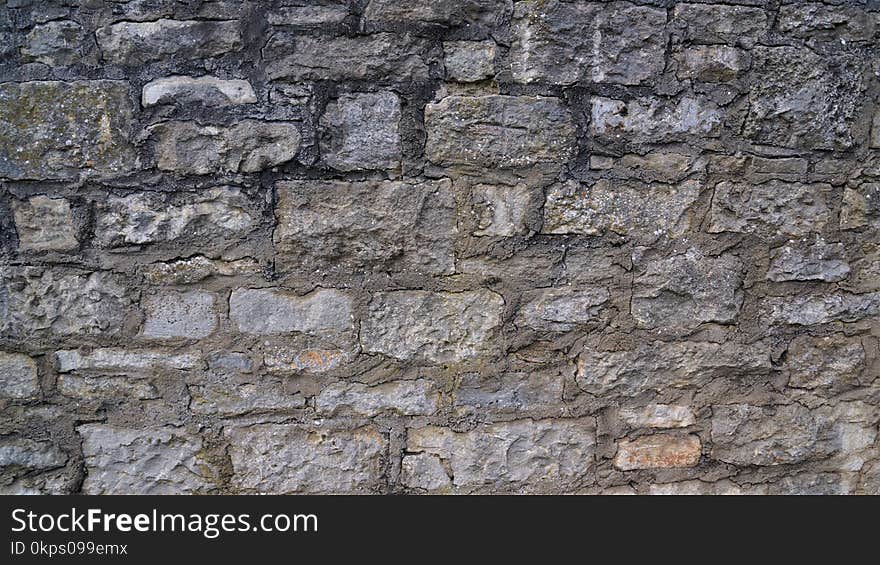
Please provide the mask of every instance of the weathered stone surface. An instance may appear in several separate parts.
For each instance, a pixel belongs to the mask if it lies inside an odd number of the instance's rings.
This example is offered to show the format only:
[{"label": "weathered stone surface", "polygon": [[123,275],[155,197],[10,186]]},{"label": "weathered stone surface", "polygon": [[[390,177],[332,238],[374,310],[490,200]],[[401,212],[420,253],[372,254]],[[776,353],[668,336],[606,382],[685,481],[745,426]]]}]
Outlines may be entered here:
[{"label": "weathered stone surface", "polygon": [[358,383],[345,382],[332,384],[324,389],[315,397],[315,409],[320,414],[328,416],[349,412],[357,415],[374,416],[386,412],[390,412],[405,416],[430,415],[436,412],[439,407],[439,392],[435,384],[425,379],[401,380],[369,386]]},{"label": "weathered stone surface", "polygon": [[843,293],[829,294],[806,294],[794,296],[764,298],[762,302],[762,311],[767,322],[774,324],[810,325],[828,323],[833,321],[852,322],[875,316],[880,315],[880,292],[860,294]]},{"label": "weathered stone surface", "polygon": [[556,420],[523,420],[494,424],[483,424],[468,432],[456,432],[448,428],[430,426],[410,429],[407,438],[407,450],[411,452],[433,454],[449,464],[454,487],[466,492],[515,490],[525,492],[539,491],[542,487],[591,482],[595,458],[595,425],[593,419],[560,419]]},{"label": "weathered stone surface", "polygon": [[265,122],[254,120],[243,120],[231,127],[202,126],[192,122],[168,122],[154,127],[152,131],[156,138],[157,167],[161,170],[200,175],[222,172],[257,172],[293,160],[299,148],[301,137],[298,124],[289,122]]},{"label": "weathered stone surface", "polygon": [[479,25],[490,27],[500,24],[511,11],[511,0],[411,0],[407,2],[399,2],[395,0],[370,0],[364,12],[365,21],[369,24],[396,23],[428,23],[448,26]]},{"label": "weathered stone surface", "polygon": [[681,496],[710,495],[714,496],[721,495],[741,495],[746,494],[740,486],[729,480],[724,480],[716,482],[708,483],[701,480],[690,480],[673,483],[657,484],[653,484],[649,486],[648,493],[652,495],[668,495]]},{"label": "weathered stone surface", "polygon": [[880,20],[875,13],[865,11],[857,7],[841,6],[831,6],[816,2],[799,2],[780,6],[779,19],[779,30],[795,37],[828,40],[842,40],[848,43],[877,40],[877,31]]},{"label": "weathered stone surface", "polygon": [[253,289],[241,288],[233,291],[229,301],[229,315],[238,330],[244,333],[264,335],[296,332],[314,335],[344,333],[352,331],[353,322],[351,297],[335,289],[320,289],[303,296],[299,296],[268,289]]},{"label": "weathered stone surface", "polygon": [[553,332],[563,332],[570,331],[581,325],[597,322],[602,309],[610,299],[609,291],[601,287],[580,289],[569,287],[565,288],[552,288],[526,292],[523,296],[524,303],[514,320],[517,326]]},{"label": "weathered stone surface", "polygon": [[302,347],[298,348],[281,347],[269,347],[264,356],[264,365],[269,372],[275,374],[303,373],[310,374],[316,374],[334,370],[350,360],[352,354],[348,351],[337,349],[315,348]]},{"label": "weathered stone surface", "polygon": [[0,178],[21,179],[72,179],[82,175],[112,176],[124,174],[135,168],[137,164],[134,151],[128,140],[132,119],[132,106],[127,83],[120,81],[97,80],[67,82],[45,81],[15,83],[11,82],[0,83]]},{"label": "weathered stone surface", "polygon": [[267,74],[270,79],[285,78],[292,81],[315,80],[362,80],[386,82],[405,81],[426,81],[433,75],[425,56],[430,47],[427,41],[405,34],[376,33],[369,36],[332,38],[276,33],[269,40],[263,51]]},{"label": "weathered stone surface", "polygon": [[141,103],[144,107],[148,107],[160,104],[176,104],[180,105],[201,104],[208,106],[224,106],[256,103],[257,99],[253,88],[247,80],[225,80],[209,76],[196,77],[184,76],[172,76],[164,78],[155,79],[144,85],[141,97]]},{"label": "weathered stone surface", "polygon": [[40,396],[40,386],[35,362],[29,357],[25,355],[14,353],[0,352],[0,396],[13,399],[31,399]]},{"label": "weathered stone surface", "polygon": [[637,396],[643,392],[676,389],[696,389],[716,378],[737,378],[768,373],[771,369],[770,350],[762,344],[742,345],[731,343],[720,344],[708,342],[652,342],[633,349],[617,351],[604,351],[588,348],[578,357],[576,380],[579,387],[590,394],[605,396],[612,394],[627,396]]},{"label": "weathered stone surface", "polygon": [[741,465],[775,465],[796,463],[824,453],[827,447],[821,441],[822,426],[806,407],[796,404],[764,407],[739,404],[713,406],[711,430],[712,449],[711,457],[729,463]]},{"label": "weathered stone surface", "polygon": [[732,232],[765,235],[783,235],[793,239],[822,231],[831,219],[832,213],[827,192],[831,190],[831,185],[791,183],[775,181],[754,185],[724,181],[716,185],[709,217],[708,232],[713,233]]},{"label": "weathered stone surface", "polygon": [[543,233],[561,234],[603,235],[609,233],[616,233],[641,242],[649,243],[664,235],[672,237],[681,235],[691,225],[687,211],[696,201],[699,195],[700,185],[698,181],[687,181],[678,185],[646,184],[630,181],[614,181],[602,179],[590,186],[574,181],[554,184],[548,191],[544,212]]},{"label": "weathered stone surface", "polygon": [[590,132],[598,139],[607,143],[615,143],[625,141],[631,143],[654,143],[680,140],[688,136],[701,136],[710,138],[719,136],[722,123],[722,115],[716,104],[707,99],[688,96],[683,96],[675,102],[665,102],[657,98],[638,98],[628,101],[623,101],[604,97],[594,96],[591,100],[591,118]]},{"label": "weathered stone surface", "polygon": [[844,191],[842,208],[840,214],[840,228],[846,230],[868,227],[877,228],[880,224],[880,183],[863,183],[853,189],[847,187]]},{"label": "weathered stone surface", "polygon": [[137,65],[172,57],[180,59],[192,59],[213,57],[237,50],[241,47],[242,41],[239,23],[235,21],[202,21],[190,20],[182,21],[161,19],[156,21],[146,22],[122,22],[99,28],[96,32],[96,37],[105,60],[122,65]]},{"label": "weathered stone surface", "polygon": [[625,2],[599,3],[567,3],[552,1],[517,1],[513,23],[514,42],[511,48],[511,70],[514,80],[525,83],[540,82],[565,85],[583,81],[636,85],[651,81],[664,70],[666,12],[660,9],[634,5]]},{"label": "weathered stone surface", "polygon": [[683,38],[690,42],[701,44],[739,44],[751,48],[766,32],[768,28],[769,18],[763,9],[754,7],[719,4],[710,4],[682,3],[676,5],[673,12],[673,20],[681,30]]},{"label": "weathered stone surface", "polygon": [[409,271],[431,274],[450,274],[454,268],[453,246],[456,229],[455,205],[449,180],[416,182],[410,181],[357,182],[327,181],[296,181],[279,183],[276,216],[278,223],[274,236],[280,268],[287,271],[298,270],[304,265],[321,272],[339,271],[348,273],[374,269],[382,272]]},{"label": "weathered stone surface", "polygon": [[739,260],[730,255],[713,258],[706,256],[695,247],[683,253],[652,261],[645,265],[644,272],[634,279],[631,305],[631,314],[641,328],[670,328],[691,329],[708,322],[727,324],[735,322],[743,302],[743,295],[741,273],[743,268]]},{"label": "weathered stone surface", "polygon": [[57,67],[73,65],[82,59],[82,50],[85,40],[85,33],[81,25],[73,21],[65,20],[59,20],[35,26],[27,35],[26,44],[21,50],[22,58],[27,61],[34,61]]},{"label": "weathered stone surface", "polygon": [[304,408],[307,400],[302,394],[288,392],[282,383],[264,379],[259,382],[239,382],[236,378],[223,375],[216,375],[210,380],[199,380],[200,384],[188,386],[188,390],[192,399],[191,407],[194,413],[209,416],[229,417],[260,413],[284,412]]},{"label": "weathered stone surface", "polygon": [[865,368],[866,356],[864,347],[859,337],[848,337],[838,334],[826,337],[798,336],[789,345],[786,356],[786,365],[789,378],[788,386],[807,389],[824,388],[844,389],[857,385],[861,374]]},{"label": "weathered stone surface", "polygon": [[238,189],[233,187],[218,187],[194,193],[165,194],[159,193],[138,193],[127,196],[112,196],[97,206],[95,233],[97,242],[104,248],[183,241],[203,242],[207,239],[227,240],[246,235],[258,222],[258,211],[254,209],[254,203]]},{"label": "weathered stone surface", "polygon": [[199,437],[172,427],[162,427],[131,429],[99,424],[88,424],[76,428],[82,438],[82,448],[87,473],[82,488],[85,494],[193,494],[211,492],[218,474],[205,457],[203,441]]},{"label": "weathered stone surface", "polygon": [[254,260],[250,258],[244,258],[232,261],[212,260],[200,255],[196,255],[190,258],[167,262],[154,263],[143,268],[143,275],[147,282],[154,285],[177,285],[190,284],[201,281],[212,276],[222,276],[253,275],[261,272],[260,265]]},{"label": "weathered stone surface", "polygon": [[837,282],[845,279],[850,271],[846,258],[845,246],[840,243],[827,243],[823,240],[812,241],[806,240],[800,240],[771,251],[771,261],[767,274],[768,279],[776,282],[796,280],[821,280],[827,282]]},{"label": "weathered stone surface", "polygon": [[320,122],[323,132],[321,148],[324,162],[332,168],[343,171],[348,171],[378,169],[382,170],[397,169],[401,166],[401,147],[399,125],[401,115],[400,100],[397,95],[391,92],[346,94],[327,106]]},{"label": "weathered stone surface", "polygon": [[449,41],[443,43],[445,57],[446,79],[461,82],[474,82],[490,78],[495,74],[496,45],[494,41]]},{"label": "weathered stone surface", "polygon": [[492,339],[501,321],[503,300],[499,294],[486,290],[451,293],[437,293],[425,291],[401,291],[374,293],[367,315],[361,323],[360,342],[366,352],[383,354],[397,359],[433,363],[445,363],[462,361],[490,351],[493,346]]},{"label": "weathered stone surface", "polygon": [[570,112],[555,98],[517,96],[488,95],[475,97],[449,96],[436,103],[427,105],[425,109],[425,125],[427,132],[426,157],[437,165],[466,165],[509,168],[526,167],[542,163],[564,163],[571,154],[575,143],[575,130]]},{"label": "weathered stone surface", "polygon": [[625,439],[619,442],[618,449],[614,458],[614,465],[619,469],[626,471],[640,469],[646,469],[680,467],[692,467],[698,465],[701,454],[701,443],[697,435],[688,435],[656,434],[637,438],[633,440]]},{"label": "weathered stone surface", "polygon": [[103,402],[118,403],[122,401],[140,401],[153,400],[161,398],[161,393],[148,378],[132,378],[128,376],[64,374],[59,376],[56,382],[56,387],[59,394],[82,401],[87,407],[89,402]]},{"label": "weathered stone surface", "polygon": [[439,457],[426,453],[422,453],[414,455],[406,455],[402,458],[401,469],[401,482],[409,488],[428,491],[440,491],[450,489],[452,482]]},{"label": "weathered stone surface", "polygon": [[266,14],[268,22],[273,25],[290,25],[315,27],[324,26],[340,23],[349,15],[349,8],[346,2],[339,2],[338,5],[303,5],[281,6],[273,9]]},{"label": "weathered stone surface", "polygon": [[749,111],[744,128],[744,135],[757,142],[804,149],[847,149],[857,142],[853,130],[853,122],[863,102],[860,95],[865,86],[859,59],[839,52],[831,59],[821,57],[811,50],[789,47],[756,47],[753,52],[753,81],[749,93]]},{"label": "weathered stone surface", "polygon": [[627,425],[637,428],[679,428],[688,427],[695,424],[696,420],[693,410],[687,406],[662,404],[650,404],[643,407],[629,407],[620,409],[619,416]]},{"label": "weathered stone surface", "polygon": [[259,424],[228,429],[226,435],[230,444],[229,452],[233,469],[232,484],[242,492],[282,494],[289,493],[362,493],[381,491],[384,481],[387,440],[375,427],[367,426],[349,431],[296,425]]},{"label": "weathered stone surface", "polygon": [[473,232],[475,236],[506,237],[528,233],[532,226],[533,216],[537,216],[537,210],[544,195],[539,190],[524,183],[512,186],[479,184],[473,187],[472,196],[474,211],[477,216],[477,229]]},{"label": "weathered stone surface", "polygon": [[64,466],[69,457],[53,443],[46,441],[37,441],[20,437],[11,436],[0,439],[0,468],[16,468],[30,470],[45,470]]},{"label": "weathered stone surface", "polygon": [[63,198],[51,198],[44,196],[35,196],[23,201],[17,201],[13,206],[16,230],[19,241],[19,249],[25,251],[39,252],[44,251],[68,251],[78,247],[76,227],[72,217],[69,201]]},{"label": "weathered stone surface", "polygon": [[0,334],[19,337],[51,335],[60,336],[116,335],[120,333],[130,299],[120,277],[108,272],[89,273],[65,269],[21,268],[6,268],[0,271]]},{"label": "weathered stone surface", "polygon": [[542,373],[509,373],[493,378],[477,374],[468,374],[463,376],[453,396],[453,404],[458,410],[480,414],[490,410],[505,413],[521,414],[554,412],[560,414],[564,412],[563,393],[565,375],[550,371]]},{"label": "weathered stone surface", "polygon": [[75,371],[140,371],[151,372],[164,369],[179,370],[195,369],[202,365],[198,355],[190,353],[168,353],[152,350],[131,350],[106,348],[92,350],[88,353],[75,350],[58,350],[55,355],[58,371],[64,373]]},{"label": "weathered stone surface", "polygon": [[691,79],[706,82],[723,82],[732,80],[739,77],[743,72],[749,68],[751,59],[747,52],[736,48],[725,46],[695,46],[684,49],[678,56],[678,68],[676,74],[680,79]]},{"label": "weathered stone surface", "polygon": [[197,339],[207,337],[217,328],[217,316],[215,310],[215,294],[201,291],[191,291],[189,292],[166,292],[148,296],[141,302],[146,315],[142,333],[144,337],[159,339],[171,339],[178,338]]}]

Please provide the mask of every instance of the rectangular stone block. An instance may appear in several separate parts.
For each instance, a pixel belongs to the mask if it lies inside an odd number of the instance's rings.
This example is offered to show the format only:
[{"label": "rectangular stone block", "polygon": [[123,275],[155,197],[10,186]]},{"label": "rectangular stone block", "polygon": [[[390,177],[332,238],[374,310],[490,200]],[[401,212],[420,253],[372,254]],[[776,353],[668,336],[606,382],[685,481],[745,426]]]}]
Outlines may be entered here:
[{"label": "rectangular stone block", "polygon": [[789,378],[788,386],[793,388],[846,390],[858,386],[862,375],[867,369],[865,346],[859,337],[847,337],[841,334],[833,334],[828,336],[819,337],[804,335],[796,337],[789,345],[786,351],[785,365]]},{"label": "rectangular stone block", "polygon": [[29,356],[21,354],[4,352],[0,351],[0,396],[18,400],[26,400],[38,397],[41,391],[35,362]]},{"label": "rectangular stone block", "polygon": [[567,287],[563,288],[552,288],[525,292],[522,298],[523,304],[516,316],[515,323],[518,327],[525,327],[543,331],[556,332],[566,332],[591,323],[597,324],[601,323],[601,315],[611,296],[607,289],[600,287],[586,288]]},{"label": "rectangular stone block", "polygon": [[347,294],[334,289],[320,289],[303,296],[296,295],[272,289],[256,289],[240,288],[232,291],[229,303],[230,318],[240,332],[251,334],[264,335],[290,333],[303,333],[311,335],[331,335],[351,332],[353,327],[352,300]]},{"label": "rectangular stone block", "polygon": [[623,439],[618,444],[618,449],[614,459],[614,466],[624,471],[645,469],[693,467],[698,464],[701,456],[701,443],[699,437],[691,434],[682,436],[669,434],[656,434],[640,437],[634,440]]},{"label": "rectangular stone block", "polygon": [[782,247],[771,250],[771,259],[767,274],[767,279],[776,282],[798,280],[819,280],[827,282],[838,282],[845,279],[851,270],[846,258],[846,249],[843,243],[826,243],[822,238],[815,241],[807,240],[799,240],[791,242]]},{"label": "rectangular stone block", "polygon": [[474,373],[466,374],[462,376],[457,388],[453,391],[453,404],[459,414],[483,414],[487,411],[494,413],[561,415],[566,410],[563,398],[564,382],[567,376],[555,371],[510,373],[495,377],[490,377]]},{"label": "rectangular stone block", "polygon": [[427,379],[417,379],[415,380],[399,380],[373,385],[345,382],[331,384],[322,390],[315,398],[315,411],[322,415],[331,416],[338,414],[352,414],[371,417],[387,412],[405,416],[432,415],[439,409],[440,393],[435,384]]},{"label": "rectangular stone block", "polygon": [[402,159],[400,134],[401,104],[397,94],[387,92],[348,94],[342,95],[336,100],[328,104],[320,120],[321,132],[321,149],[323,162],[336,170],[345,171],[368,170],[396,170],[400,168]]},{"label": "rectangular stone block", "polygon": [[640,407],[627,407],[619,409],[619,417],[628,425],[635,428],[679,428],[688,427],[695,424],[696,420],[695,414],[689,406],[662,404],[650,404]]},{"label": "rectangular stone block", "polygon": [[141,302],[146,316],[142,331],[143,337],[158,339],[173,339],[177,338],[198,339],[206,337],[217,328],[217,315],[215,309],[215,294],[202,291],[190,291],[188,292],[165,292],[146,296]]},{"label": "rectangular stone block", "polygon": [[449,180],[435,181],[377,181],[355,182],[333,181],[295,181],[278,183],[277,226],[274,233],[278,267],[286,272],[299,271],[307,264],[312,271],[347,274],[367,271],[388,272],[411,272],[434,275],[452,274],[454,266],[453,244],[456,231],[455,203]]},{"label": "rectangular stone block", "polygon": [[676,24],[682,37],[686,41],[698,44],[734,44],[752,47],[767,32],[769,20],[767,13],[761,8],[757,7],[722,4],[682,3],[676,5],[673,11],[672,21]]},{"label": "rectangular stone block", "polygon": [[69,251],[78,247],[77,232],[77,227],[72,217],[70,205],[67,199],[61,198],[51,198],[44,196],[35,196],[23,201],[17,201],[13,203],[13,207],[16,230],[19,242],[19,249],[23,251],[39,252],[44,251]]},{"label": "rectangular stone block", "polygon": [[253,88],[247,80],[225,80],[209,76],[194,77],[186,76],[172,76],[163,78],[155,79],[144,85],[141,97],[141,102],[144,107],[166,104],[186,105],[199,104],[207,107],[236,105],[257,103],[257,99]]},{"label": "rectangular stone block", "polygon": [[398,25],[402,22],[412,24],[436,24],[446,26],[480,26],[491,28],[503,22],[505,18],[511,11],[511,0],[412,0],[405,2],[394,0],[370,0],[365,9],[364,18],[368,25],[383,27],[383,24]]},{"label": "rectangular stone block", "polygon": [[658,98],[644,97],[625,101],[596,96],[591,98],[591,119],[590,132],[599,141],[610,144],[621,143],[653,143],[679,141],[691,136],[698,136],[702,138],[714,138],[720,135],[723,122],[722,112],[715,103],[705,98],[684,95],[675,101],[664,101]]},{"label": "rectangular stone block", "polygon": [[838,292],[826,294],[815,293],[792,296],[772,297],[764,298],[760,304],[763,320],[770,324],[812,325],[833,322],[855,322],[880,315],[880,292],[857,294]]},{"label": "rectangular stone block", "polygon": [[159,19],[155,21],[145,22],[122,22],[99,28],[95,34],[104,59],[113,63],[125,65],[139,65],[168,58],[187,59],[200,59],[218,56],[241,48],[242,40],[239,21],[212,21]]}]

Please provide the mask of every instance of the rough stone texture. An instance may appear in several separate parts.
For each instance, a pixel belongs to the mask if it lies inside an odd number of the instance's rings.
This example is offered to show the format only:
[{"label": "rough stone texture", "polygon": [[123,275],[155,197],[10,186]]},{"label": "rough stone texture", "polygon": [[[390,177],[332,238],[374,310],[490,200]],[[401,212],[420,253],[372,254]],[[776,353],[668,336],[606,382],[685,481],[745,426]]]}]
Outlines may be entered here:
[{"label": "rough stone texture", "polygon": [[333,493],[880,494],[880,10],[875,0],[332,0],[88,1],[9,0],[0,12],[0,494],[130,493]]}]

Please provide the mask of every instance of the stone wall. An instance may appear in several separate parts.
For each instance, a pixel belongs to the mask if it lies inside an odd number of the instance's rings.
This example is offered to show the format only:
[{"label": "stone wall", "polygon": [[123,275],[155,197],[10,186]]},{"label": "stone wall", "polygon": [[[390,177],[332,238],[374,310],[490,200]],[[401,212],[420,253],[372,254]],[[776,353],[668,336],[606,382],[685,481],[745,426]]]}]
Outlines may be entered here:
[{"label": "stone wall", "polygon": [[6,0],[0,11],[0,491],[12,493],[472,493],[880,493],[880,46],[880,2],[766,0],[596,2],[544,0],[110,0]]}]

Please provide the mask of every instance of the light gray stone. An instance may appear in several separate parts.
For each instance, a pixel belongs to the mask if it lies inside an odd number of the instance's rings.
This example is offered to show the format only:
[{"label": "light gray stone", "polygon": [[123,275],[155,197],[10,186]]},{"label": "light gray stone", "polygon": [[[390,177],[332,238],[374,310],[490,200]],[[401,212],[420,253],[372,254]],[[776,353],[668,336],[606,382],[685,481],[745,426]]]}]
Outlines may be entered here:
[{"label": "light gray stone", "polygon": [[174,57],[180,59],[199,59],[219,56],[241,48],[242,40],[239,21],[211,21],[159,19],[155,21],[145,22],[122,22],[99,28],[95,34],[105,60],[113,63],[133,66],[160,60],[167,57]]},{"label": "light gray stone", "polygon": [[199,368],[202,364],[199,355],[192,353],[169,353],[153,350],[132,350],[109,348],[102,348],[85,352],[77,350],[58,350],[55,355],[58,371],[64,373],[75,371],[140,371],[151,372],[157,370],[189,370]]},{"label": "light gray stone", "polygon": [[414,455],[406,455],[402,458],[401,467],[401,482],[409,488],[428,491],[438,491],[447,490],[451,487],[452,482],[439,457],[426,453],[421,453]]},{"label": "light gray stone", "polygon": [[320,122],[323,133],[321,141],[322,158],[326,164],[335,169],[343,171],[370,170],[388,170],[399,169],[401,165],[401,147],[399,126],[401,115],[400,99],[392,92],[345,94],[327,106]]},{"label": "light gray stone", "polygon": [[691,79],[704,82],[724,82],[733,80],[740,77],[750,66],[751,60],[747,52],[736,48],[720,45],[714,46],[694,46],[686,48],[677,56],[678,68],[676,72],[677,77],[681,79]]},{"label": "light gray stone", "polygon": [[816,2],[797,2],[779,7],[779,30],[794,37],[850,42],[864,42],[876,40],[880,19],[875,12],[869,12],[860,6],[831,6]]},{"label": "light gray stone", "polygon": [[525,234],[530,231],[534,216],[537,212],[543,194],[537,187],[533,187],[526,183],[521,183],[513,186],[479,184],[473,187],[472,198],[477,218],[477,229],[473,232],[475,236],[504,237]]},{"label": "light gray stone", "polygon": [[857,294],[839,292],[832,294],[821,294],[813,293],[794,296],[768,297],[762,300],[761,305],[764,320],[771,324],[811,325],[828,323],[833,321],[852,322],[880,315],[880,292]]},{"label": "light gray stone", "polygon": [[626,142],[631,143],[652,143],[678,141],[691,136],[701,136],[705,138],[719,137],[722,125],[722,113],[715,103],[705,98],[689,96],[683,96],[676,101],[667,103],[657,98],[643,97],[625,101],[595,96],[591,100],[591,134],[599,140],[606,143]]},{"label": "light gray stone", "polygon": [[66,397],[78,399],[87,403],[92,401],[117,403],[121,401],[147,401],[161,398],[161,394],[152,382],[146,378],[132,378],[128,376],[63,374],[59,376],[56,382],[58,393]]},{"label": "light gray stone", "polygon": [[38,397],[41,391],[35,361],[26,355],[14,353],[0,352],[0,396],[18,400],[26,400]]},{"label": "light gray stone", "polygon": [[847,337],[839,334],[824,337],[798,336],[789,344],[786,355],[786,366],[789,377],[788,387],[811,389],[819,388],[831,388],[839,390],[857,386],[862,372],[866,367],[866,352],[859,337]]},{"label": "light gray stone", "polygon": [[627,407],[619,409],[619,417],[628,425],[635,428],[682,428],[692,426],[697,422],[694,412],[689,406],[662,404],[649,404],[641,407]]},{"label": "light gray stone", "polygon": [[252,86],[245,80],[225,80],[209,76],[196,77],[184,76],[172,76],[164,78],[155,79],[144,85],[141,97],[141,103],[145,108],[159,104],[175,104],[179,105],[202,104],[206,106],[222,106],[248,104],[257,103],[257,98]]},{"label": "light gray stone", "polygon": [[445,55],[444,59],[447,79],[459,82],[474,82],[490,78],[495,74],[496,45],[494,41],[446,41],[443,45]]},{"label": "light gray stone", "polygon": [[274,379],[262,378],[255,382],[244,381],[239,377],[222,372],[215,372],[209,377],[200,379],[187,387],[192,401],[190,406],[194,414],[213,416],[230,417],[263,413],[286,412],[305,408],[307,399],[301,394],[289,391],[283,382]]},{"label": "light gray stone", "polygon": [[143,268],[143,274],[146,281],[154,285],[177,285],[192,284],[213,276],[226,277],[244,275],[256,275],[262,272],[260,265],[253,259],[245,258],[229,261],[208,259],[200,254],[189,258],[166,262],[154,263]]},{"label": "light gray stone", "polygon": [[297,332],[313,335],[336,334],[351,332],[353,327],[352,300],[347,294],[334,289],[318,289],[304,296],[300,296],[275,290],[238,288],[233,290],[229,303],[230,318],[240,332],[251,334],[265,335]]},{"label": "light gray stone", "polygon": [[176,338],[199,339],[209,336],[217,327],[217,316],[215,310],[215,295],[204,291],[190,291],[188,292],[165,292],[147,296],[142,302],[146,317],[142,332],[143,337],[158,339],[172,339]]},{"label": "light gray stone", "polygon": [[434,414],[439,408],[440,394],[435,384],[425,379],[393,381],[370,386],[358,383],[341,382],[332,384],[321,391],[315,398],[315,409],[319,414],[327,416],[350,412],[354,414],[372,417],[386,412],[390,412],[404,416],[429,415]]},{"label": "light gray stone", "polygon": [[340,2],[329,5],[303,5],[281,6],[268,11],[266,15],[269,25],[289,25],[315,27],[326,26],[341,23],[349,14],[349,8],[346,2]]},{"label": "light gray stone", "polygon": [[767,31],[769,20],[767,13],[759,7],[719,4],[680,3],[676,5],[673,11],[672,20],[679,26],[682,37],[687,41],[699,44],[735,44],[750,47],[760,40]]},{"label": "light gray stone", "polygon": [[848,188],[844,189],[842,208],[840,214],[840,228],[846,230],[858,229],[866,227],[877,228],[880,224],[880,183],[862,183],[856,188]]},{"label": "light gray stone", "polygon": [[55,67],[68,66],[73,65],[81,61],[85,45],[85,33],[81,25],[73,21],[65,20],[59,20],[35,26],[28,34],[26,38],[26,44],[21,49],[22,58],[26,61],[34,61]]},{"label": "light gray stone", "polygon": [[837,282],[845,279],[851,270],[846,259],[846,250],[844,245],[840,243],[827,243],[821,239],[816,241],[802,240],[796,241],[771,251],[771,260],[767,275],[767,279],[777,282],[796,280],[819,280],[827,282]]},{"label": "light gray stone", "polygon": [[44,251],[69,251],[78,247],[77,230],[72,216],[69,201],[63,198],[50,198],[42,195],[32,197],[24,201],[16,201],[13,206],[16,230],[19,241],[19,249],[23,251],[39,252]]},{"label": "light gray stone", "polygon": [[69,457],[57,446],[48,441],[40,441],[14,436],[8,436],[0,439],[0,468],[17,468],[27,470],[43,471],[64,466]]},{"label": "light gray stone", "polygon": [[489,411],[500,413],[524,414],[563,414],[566,409],[563,400],[564,383],[566,376],[553,371],[535,372],[525,373],[507,373],[497,377],[491,377],[473,373],[464,375],[453,394],[453,404],[458,412],[463,413],[483,414]]},{"label": "light gray stone", "polygon": [[352,353],[347,350],[312,347],[300,347],[270,346],[265,351],[263,361],[268,372],[275,374],[319,374],[339,368],[353,357]]},{"label": "light gray stone", "polygon": [[602,311],[611,296],[606,288],[551,288],[526,292],[523,296],[524,304],[519,311],[514,321],[517,326],[552,332],[567,332],[586,324],[598,322]]}]

